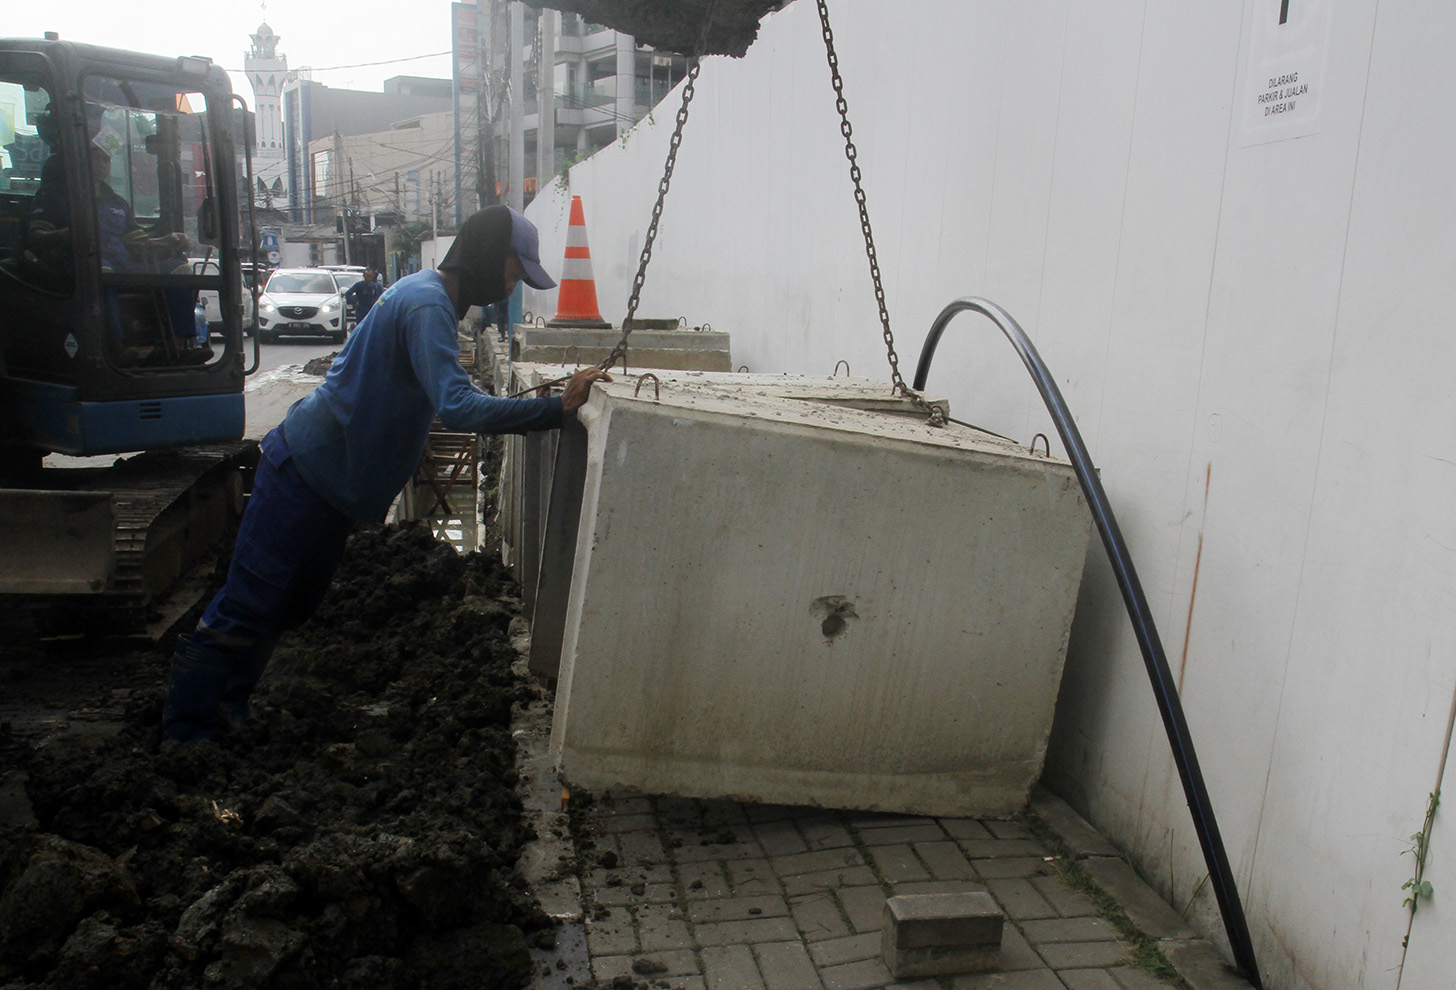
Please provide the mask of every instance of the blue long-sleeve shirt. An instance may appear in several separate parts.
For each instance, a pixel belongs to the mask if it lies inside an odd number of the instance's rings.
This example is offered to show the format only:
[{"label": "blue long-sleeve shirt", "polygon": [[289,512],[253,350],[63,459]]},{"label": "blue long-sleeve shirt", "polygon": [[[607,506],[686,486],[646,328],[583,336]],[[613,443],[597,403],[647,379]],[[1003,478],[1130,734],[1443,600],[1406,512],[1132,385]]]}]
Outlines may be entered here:
[{"label": "blue long-sleeve shirt", "polygon": [[437,271],[422,271],[399,280],[387,289],[349,339],[317,390],[294,404],[283,423],[288,445],[302,478],[326,501],[351,517],[362,520],[382,520],[394,498],[411,477],[423,453],[432,421],[438,416],[445,428],[456,432],[517,433],[560,427],[563,411],[561,398],[514,399],[491,396],[473,385],[460,364],[454,308]]}]

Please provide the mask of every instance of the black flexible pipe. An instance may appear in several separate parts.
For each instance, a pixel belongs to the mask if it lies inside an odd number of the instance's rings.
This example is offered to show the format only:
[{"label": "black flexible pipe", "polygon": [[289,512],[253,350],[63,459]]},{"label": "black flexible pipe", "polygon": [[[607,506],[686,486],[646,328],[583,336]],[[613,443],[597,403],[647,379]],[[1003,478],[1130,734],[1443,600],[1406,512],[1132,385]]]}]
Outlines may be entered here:
[{"label": "black flexible pipe", "polygon": [[922,348],[913,383],[915,391],[923,391],[935,351],[945,327],[956,314],[968,310],[981,313],[996,323],[1017,351],[1036,384],[1059,433],[1092,512],[1134,628],[1165,727],[1237,967],[1257,990],[1263,990],[1244,913],[1190,736],[1187,722],[1156,627],[1129,553],[1093,463],[1057,385],[1024,330],[1000,306],[980,298],[968,297],[951,302],[936,318]]}]

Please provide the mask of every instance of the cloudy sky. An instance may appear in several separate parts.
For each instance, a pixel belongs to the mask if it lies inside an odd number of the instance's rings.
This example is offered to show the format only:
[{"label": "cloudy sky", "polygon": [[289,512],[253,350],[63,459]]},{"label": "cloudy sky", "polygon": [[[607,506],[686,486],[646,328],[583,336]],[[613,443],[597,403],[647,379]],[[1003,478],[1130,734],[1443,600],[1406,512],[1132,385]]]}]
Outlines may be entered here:
[{"label": "cloudy sky", "polygon": [[406,4],[367,0],[336,4],[305,0],[270,0],[266,3],[208,3],[177,0],[56,0],[48,2],[9,3],[0,25],[0,34],[9,37],[37,37],[54,30],[64,39],[166,55],[204,55],[233,73],[234,87],[251,106],[254,97],[241,72],[245,52],[251,47],[250,36],[264,20],[281,39],[279,46],[290,68],[313,67],[313,79],[332,87],[378,91],[384,79],[397,75],[450,76],[449,57],[438,54],[450,50],[449,0],[422,0]]}]

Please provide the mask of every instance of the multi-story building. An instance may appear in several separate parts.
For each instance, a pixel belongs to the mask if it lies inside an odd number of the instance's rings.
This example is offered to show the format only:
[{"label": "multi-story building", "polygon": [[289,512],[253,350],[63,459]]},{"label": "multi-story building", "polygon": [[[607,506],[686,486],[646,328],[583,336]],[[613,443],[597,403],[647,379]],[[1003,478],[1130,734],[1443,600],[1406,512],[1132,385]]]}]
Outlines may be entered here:
[{"label": "multi-story building", "polygon": [[[314,81],[298,72],[284,85],[282,95],[285,122],[285,147],[289,181],[289,206],[294,222],[310,224],[331,221],[338,210],[348,205],[340,196],[353,190],[353,181],[348,179],[351,166],[356,179],[362,170],[378,175],[381,170],[349,153],[346,145],[350,138],[392,130],[395,124],[451,110],[450,81],[402,76],[386,80],[383,93],[336,89]],[[447,148],[443,155],[432,155],[444,168],[453,166]]]},{"label": "multi-story building", "polygon": [[[632,36],[584,20],[579,14],[534,8],[514,0],[476,0],[452,4],[459,171],[457,197],[462,214],[495,197],[519,208],[533,196],[539,182],[547,181],[573,163],[619,139],[687,74],[688,59],[635,44]],[[482,49],[488,54],[482,66],[477,54]]]}]

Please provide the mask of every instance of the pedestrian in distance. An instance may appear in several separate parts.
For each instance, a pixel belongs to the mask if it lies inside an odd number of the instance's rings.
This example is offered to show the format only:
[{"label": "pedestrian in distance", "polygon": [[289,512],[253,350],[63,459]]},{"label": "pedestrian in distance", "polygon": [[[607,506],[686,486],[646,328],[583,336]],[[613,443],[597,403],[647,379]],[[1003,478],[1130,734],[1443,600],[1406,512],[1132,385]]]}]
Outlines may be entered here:
[{"label": "pedestrian in distance", "polygon": [[593,381],[612,379],[601,368],[586,368],[570,378],[561,396],[522,399],[491,396],[473,385],[460,363],[457,326],[470,306],[485,306],[509,295],[519,280],[542,290],[556,285],[540,264],[538,231],[522,214],[503,206],[492,206],[469,217],[437,271],[424,270],[402,278],[387,289],[335,359],[322,384],[290,409],[283,422],[265,437],[251,496],[241,522],[225,585],[204,612],[194,632],[178,637],[162,721],[166,737],[191,743],[212,737],[220,723],[235,724],[248,719],[248,701],[281,632],[302,623],[317,609],[342,556],[348,535],[358,523],[382,521],[398,492],[411,480],[436,417],[452,431],[500,434],[556,429],[587,400]]},{"label": "pedestrian in distance", "polygon": [[362,279],[358,281],[345,292],[345,299],[354,309],[355,326],[362,323],[372,307],[384,291],[384,286],[377,280],[375,269],[369,268],[364,271]]}]

